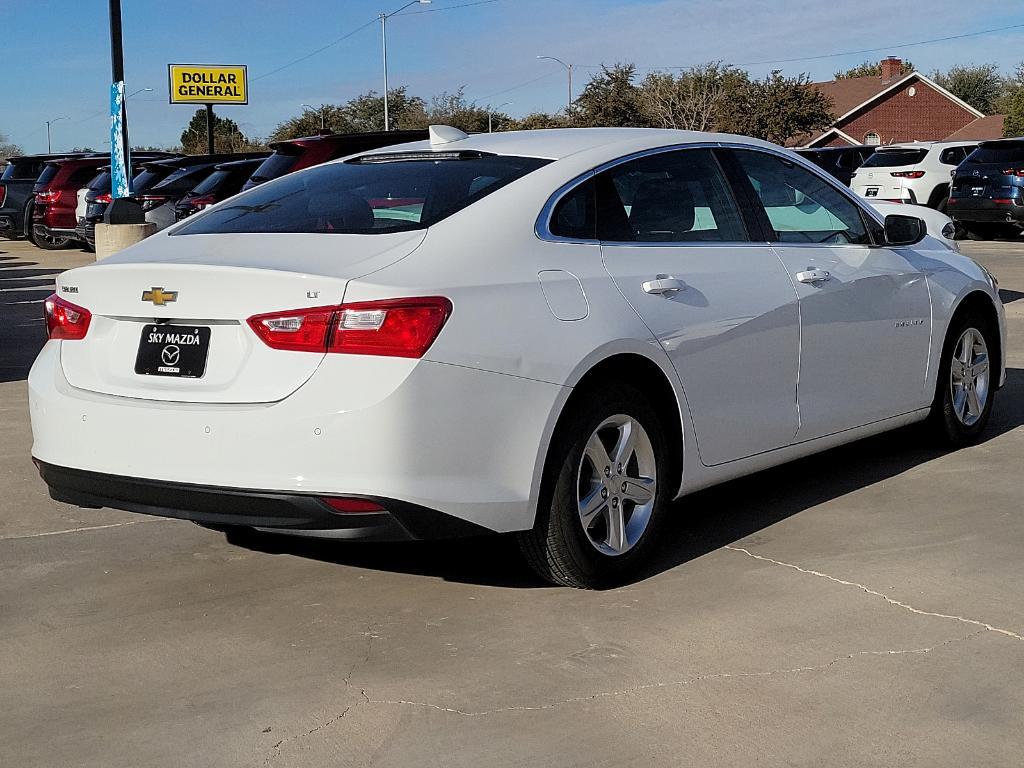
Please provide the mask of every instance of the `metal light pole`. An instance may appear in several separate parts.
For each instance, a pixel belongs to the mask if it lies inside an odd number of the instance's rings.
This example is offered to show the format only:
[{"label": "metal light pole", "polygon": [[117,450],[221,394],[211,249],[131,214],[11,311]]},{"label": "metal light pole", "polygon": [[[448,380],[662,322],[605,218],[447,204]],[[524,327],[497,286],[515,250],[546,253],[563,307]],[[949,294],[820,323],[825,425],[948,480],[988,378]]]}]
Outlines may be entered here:
[{"label": "metal light pole", "polygon": [[400,13],[407,8],[416,4],[430,4],[432,0],[412,0],[397,10],[391,13],[382,12],[378,15],[381,21],[382,41],[383,68],[384,78],[384,131],[390,131],[389,112],[389,93],[387,58],[387,34],[386,27],[387,19]]},{"label": "metal light pole", "polygon": [[570,116],[573,99],[573,90],[572,83],[573,65],[567,63],[556,57],[550,56],[541,56],[539,55],[535,58],[541,59],[553,60],[559,63],[567,70],[568,76],[568,95],[566,111],[567,118]]},{"label": "metal light pole", "polygon": [[52,153],[51,140],[51,124],[60,120],[69,118],[66,116],[62,116],[60,117],[45,121],[47,129],[47,143],[48,153]]},{"label": "metal light pole", "polygon": [[128,99],[140,93],[147,92],[151,92],[155,89],[147,87],[145,88],[139,89],[129,94],[124,98]]},{"label": "metal light pole", "polygon": [[319,112],[321,125],[321,130],[325,130],[325,124],[324,113],[323,108],[317,109],[305,103],[299,105],[309,111]]},{"label": "metal light pole", "polygon": [[499,110],[503,107],[511,104],[514,102],[506,102],[499,105],[493,109],[488,108],[488,133],[492,133],[492,121],[493,113]]}]

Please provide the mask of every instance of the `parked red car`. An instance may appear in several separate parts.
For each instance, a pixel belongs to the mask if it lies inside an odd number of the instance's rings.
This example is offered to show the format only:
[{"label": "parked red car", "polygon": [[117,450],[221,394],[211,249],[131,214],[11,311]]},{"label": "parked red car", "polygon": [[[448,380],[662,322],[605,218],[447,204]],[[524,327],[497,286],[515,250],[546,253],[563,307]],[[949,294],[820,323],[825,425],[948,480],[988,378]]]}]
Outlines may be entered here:
[{"label": "parked red car", "polygon": [[96,154],[53,160],[46,163],[33,188],[33,241],[41,248],[52,250],[66,247],[69,242],[76,239],[76,209],[78,189],[85,186],[96,175],[99,168],[110,163],[110,154]]},{"label": "parked red car", "polygon": [[429,135],[427,130],[401,130],[386,132],[374,132],[318,135],[271,143],[270,148],[274,151],[252,175],[244,186],[244,190],[289,173],[352,154],[368,151],[389,145],[428,139]]}]

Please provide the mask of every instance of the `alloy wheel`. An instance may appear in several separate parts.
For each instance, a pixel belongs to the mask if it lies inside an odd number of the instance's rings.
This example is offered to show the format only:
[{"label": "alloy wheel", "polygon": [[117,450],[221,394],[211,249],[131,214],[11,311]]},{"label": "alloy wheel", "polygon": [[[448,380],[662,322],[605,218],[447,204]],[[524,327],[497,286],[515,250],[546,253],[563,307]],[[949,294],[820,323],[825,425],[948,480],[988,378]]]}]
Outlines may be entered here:
[{"label": "alloy wheel", "polygon": [[990,365],[987,345],[981,332],[969,326],[962,334],[954,347],[950,370],[950,383],[953,410],[958,420],[965,426],[969,427],[973,425],[982,417],[989,397]]},{"label": "alloy wheel", "polygon": [[601,553],[614,556],[627,552],[638,543],[649,525],[657,491],[657,472],[654,450],[649,436],[637,419],[618,413],[605,419],[594,431],[586,443],[577,476],[577,507],[580,521],[589,542]]}]

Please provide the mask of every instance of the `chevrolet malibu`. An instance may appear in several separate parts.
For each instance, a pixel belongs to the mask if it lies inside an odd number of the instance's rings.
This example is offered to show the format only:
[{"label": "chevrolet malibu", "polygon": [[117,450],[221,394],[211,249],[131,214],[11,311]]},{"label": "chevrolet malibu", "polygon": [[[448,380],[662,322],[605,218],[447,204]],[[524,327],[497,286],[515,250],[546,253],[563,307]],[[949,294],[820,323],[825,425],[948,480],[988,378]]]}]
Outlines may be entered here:
[{"label": "chevrolet malibu", "polygon": [[54,499],[86,507],[108,507],[178,518],[229,531],[257,530],[342,539],[397,540],[514,531],[529,562],[545,579],[590,588],[624,580],[647,558],[676,499],[698,489],[876,433],[925,420],[937,441],[956,448],[979,440],[1004,377],[1005,323],[994,277],[908,216],[883,215],[800,157],[776,146],[738,136],[640,129],[575,129],[468,135],[435,125],[429,140],[374,150],[286,176],[238,195],[96,265],[65,271],[45,308],[49,338],[29,375],[34,460]]}]

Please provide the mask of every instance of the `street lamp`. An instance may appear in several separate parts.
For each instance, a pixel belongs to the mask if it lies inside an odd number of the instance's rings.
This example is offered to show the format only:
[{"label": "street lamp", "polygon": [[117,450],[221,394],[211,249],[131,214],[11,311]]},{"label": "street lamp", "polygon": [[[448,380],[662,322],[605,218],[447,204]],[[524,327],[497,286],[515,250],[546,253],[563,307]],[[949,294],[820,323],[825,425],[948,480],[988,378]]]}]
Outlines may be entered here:
[{"label": "street lamp", "polygon": [[488,133],[492,133],[492,121],[493,113],[496,112],[505,106],[511,105],[513,102],[510,101],[500,104],[492,110],[493,109],[488,108]]},{"label": "street lamp", "polygon": [[539,55],[535,58],[540,59],[554,60],[559,63],[567,70],[568,76],[568,96],[566,112],[567,119],[570,115],[573,99],[572,76],[573,70],[573,64],[568,64],[556,57],[550,56],[543,56]]},{"label": "street lamp", "polygon": [[140,93],[147,92],[151,92],[155,89],[147,87],[148,88],[143,88],[135,91],[125,97],[127,99],[132,97]]},{"label": "street lamp", "polygon": [[400,13],[407,8],[416,4],[430,4],[432,0],[411,0],[393,13],[380,12],[379,16],[382,27],[382,45],[383,61],[384,83],[384,131],[390,131],[389,116],[388,72],[387,65],[387,50],[386,25],[387,19]]},{"label": "street lamp", "polygon": [[60,120],[69,119],[68,116],[62,116],[45,121],[47,129],[47,139],[48,153],[52,153],[51,140],[51,124]]},{"label": "street lamp", "polygon": [[321,125],[321,131],[325,130],[325,124],[324,111],[322,107],[319,110],[308,104],[303,103],[299,105],[308,111],[319,112]]}]

